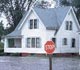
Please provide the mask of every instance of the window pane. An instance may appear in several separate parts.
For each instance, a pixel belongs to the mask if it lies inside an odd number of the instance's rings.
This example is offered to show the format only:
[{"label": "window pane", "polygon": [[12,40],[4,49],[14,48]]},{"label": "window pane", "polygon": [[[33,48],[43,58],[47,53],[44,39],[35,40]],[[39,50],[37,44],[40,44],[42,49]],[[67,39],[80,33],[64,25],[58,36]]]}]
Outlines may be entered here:
[{"label": "window pane", "polygon": [[55,44],[56,42],[56,38],[52,38],[52,40]]},{"label": "window pane", "polygon": [[29,38],[27,38],[27,48],[30,48],[30,43],[31,39]]},{"label": "window pane", "polygon": [[34,48],[35,48],[35,38],[32,38],[31,43],[31,47]]},{"label": "window pane", "polygon": [[72,46],[74,49],[75,45],[75,39],[72,39]]},{"label": "window pane", "polygon": [[70,21],[70,27],[69,27],[71,31],[72,29],[72,21]]},{"label": "window pane", "polygon": [[70,22],[66,21],[66,30],[68,30],[69,23]]},{"label": "window pane", "polygon": [[38,28],[37,27],[37,19],[34,19],[34,29]]},{"label": "window pane", "polygon": [[8,43],[9,47],[14,47],[14,39],[8,39]]},{"label": "window pane", "polygon": [[63,40],[63,45],[67,45],[67,39],[65,37]]},{"label": "window pane", "polygon": [[40,48],[41,47],[40,44],[41,43],[40,38],[36,38],[36,48]]},{"label": "window pane", "polygon": [[30,29],[33,29],[33,20],[30,20]]}]

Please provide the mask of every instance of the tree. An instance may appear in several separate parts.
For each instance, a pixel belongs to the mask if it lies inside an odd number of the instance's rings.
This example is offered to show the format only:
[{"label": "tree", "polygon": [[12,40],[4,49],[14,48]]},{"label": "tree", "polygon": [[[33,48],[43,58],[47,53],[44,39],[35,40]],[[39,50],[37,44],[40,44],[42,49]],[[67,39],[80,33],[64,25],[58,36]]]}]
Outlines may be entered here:
[{"label": "tree", "polygon": [[14,30],[16,26],[17,26],[23,15],[26,7],[28,7],[28,11],[29,9],[29,8],[31,5],[33,1],[34,0],[0,0],[0,12],[6,13],[5,14],[10,26],[12,26],[7,30],[9,30],[8,33]]},{"label": "tree", "polygon": [[80,23],[80,0],[72,0],[72,7],[73,5],[76,9],[76,15]]},{"label": "tree", "polygon": [[61,3],[62,5],[67,6],[73,6],[75,12],[79,22],[80,24],[80,0],[62,0]]},{"label": "tree", "polygon": [[61,0],[61,5],[68,6],[70,5],[70,2],[67,0]]},{"label": "tree", "polygon": [[2,21],[0,23],[0,40],[1,42],[1,38],[4,34],[4,29]]}]

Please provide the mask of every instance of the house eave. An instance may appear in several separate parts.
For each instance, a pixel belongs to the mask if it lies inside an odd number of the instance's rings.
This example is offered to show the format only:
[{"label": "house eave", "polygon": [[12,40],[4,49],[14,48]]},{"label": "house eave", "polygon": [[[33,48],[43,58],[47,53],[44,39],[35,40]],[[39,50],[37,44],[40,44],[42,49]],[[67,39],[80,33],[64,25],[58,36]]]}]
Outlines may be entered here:
[{"label": "house eave", "polygon": [[47,30],[57,30],[59,28],[55,27],[46,27]]},{"label": "house eave", "polygon": [[16,36],[18,35],[14,36],[4,36],[7,38],[22,38],[24,36],[20,35]]}]

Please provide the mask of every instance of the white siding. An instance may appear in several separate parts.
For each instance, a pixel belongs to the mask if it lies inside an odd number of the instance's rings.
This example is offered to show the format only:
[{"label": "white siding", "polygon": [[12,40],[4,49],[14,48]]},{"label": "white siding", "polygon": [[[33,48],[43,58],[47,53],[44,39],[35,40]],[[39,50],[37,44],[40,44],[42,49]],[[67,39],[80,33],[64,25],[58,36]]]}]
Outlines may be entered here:
[{"label": "white siding", "polygon": [[[66,17],[63,23],[62,22],[62,26],[60,28],[56,37],[57,39],[57,48],[60,48],[60,53],[78,53],[79,52],[78,50],[79,46],[78,48],[79,44],[79,39],[78,41],[79,37],[78,32],[78,28],[76,23],[77,23],[74,18],[73,14],[70,12]],[[72,21],[73,23],[73,30],[66,30],[65,28],[66,24],[64,23],[67,21]],[[76,40],[76,47],[74,48],[71,47],[71,42],[72,38],[75,38]],[[67,38],[68,42],[68,45],[67,46],[63,46],[62,43],[63,38]]]},{"label": "white siding", "polygon": [[[55,30],[46,30],[46,29],[43,23],[36,14],[37,13],[31,12],[30,14],[24,23],[24,24],[21,31],[23,31],[21,33],[23,36],[21,41],[22,43],[22,48],[8,48],[6,47],[7,43],[7,41],[5,38],[5,52],[10,52],[17,53],[15,52],[22,53],[20,52],[33,53],[45,53],[44,48],[44,44],[47,42],[45,41],[52,40],[52,38],[56,38],[56,46],[55,53],[79,53],[79,49],[80,51],[79,46],[79,41],[78,28],[76,24],[78,22],[76,22],[74,17],[72,13],[72,12],[68,14],[65,18],[65,19],[62,24],[55,37]],[[27,48],[26,45],[26,39],[29,38],[35,38],[38,37],[41,39],[41,48]],[[34,19],[38,19],[39,28],[37,29],[29,29],[29,20],[34,18]],[[65,21],[72,21],[73,23],[73,30],[65,30]],[[76,47],[74,48],[71,47],[71,39],[74,38],[76,39]],[[68,45],[67,46],[63,46],[62,42],[63,38],[67,38],[68,42]]]},{"label": "white siding", "polygon": [[52,38],[55,38],[55,30],[46,30],[47,36],[47,41],[50,40],[52,40]]},{"label": "white siding", "polygon": [[[22,43],[24,44],[21,46],[24,46],[24,51],[31,53],[33,52],[36,53],[41,53],[45,52],[44,49],[44,44],[46,41],[46,29],[42,22],[41,20],[40,22],[40,20],[36,14],[32,12],[31,11],[30,17],[29,15],[28,19],[26,19],[25,23],[22,29],[22,33],[24,40]],[[41,39],[41,48],[27,48],[26,45],[26,39],[29,38],[35,38],[38,37]],[[38,24],[39,28],[37,29],[29,29],[29,20],[32,19],[38,19]]]}]

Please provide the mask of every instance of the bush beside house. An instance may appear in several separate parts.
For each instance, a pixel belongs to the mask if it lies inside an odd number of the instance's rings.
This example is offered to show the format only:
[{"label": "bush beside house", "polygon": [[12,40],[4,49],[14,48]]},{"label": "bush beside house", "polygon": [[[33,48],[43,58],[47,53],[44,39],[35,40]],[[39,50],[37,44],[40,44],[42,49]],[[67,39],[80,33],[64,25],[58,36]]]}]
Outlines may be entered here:
[{"label": "bush beside house", "polygon": [[0,56],[4,55],[4,44],[0,42]]}]

